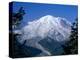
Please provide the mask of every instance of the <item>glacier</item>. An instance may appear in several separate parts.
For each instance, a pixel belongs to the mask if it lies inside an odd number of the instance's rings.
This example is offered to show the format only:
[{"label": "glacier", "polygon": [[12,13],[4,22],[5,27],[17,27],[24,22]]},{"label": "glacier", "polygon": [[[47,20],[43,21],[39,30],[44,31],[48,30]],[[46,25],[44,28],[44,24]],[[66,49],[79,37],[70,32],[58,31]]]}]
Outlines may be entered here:
[{"label": "glacier", "polygon": [[28,22],[28,24],[22,28],[22,29],[18,31],[19,30],[15,31],[15,35],[16,33],[19,34],[17,33],[21,34],[21,37],[18,38],[18,41],[22,44],[23,44],[25,40],[26,40],[26,41],[25,45],[28,46],[30,46],[41,50],[43,52],[36,56],[41,56],[52,55],[53,52],[53,55],[58,55],[63,53],[63,47],[62,49],[61,44],[65,44],[63,42],[67,41],[70,35],[71,29],[71,21],[70,23],[67,19],[60,17],[55,17],[51,15],[46,15],[38,19]]}]

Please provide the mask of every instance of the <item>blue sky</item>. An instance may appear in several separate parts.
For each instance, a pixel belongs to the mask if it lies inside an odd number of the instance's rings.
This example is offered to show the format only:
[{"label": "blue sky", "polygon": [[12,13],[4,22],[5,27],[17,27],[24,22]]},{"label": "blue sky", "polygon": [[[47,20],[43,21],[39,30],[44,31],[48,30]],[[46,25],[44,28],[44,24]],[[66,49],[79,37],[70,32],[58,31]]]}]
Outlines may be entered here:
[{"label": "blue sky", "polygon": [[37,4],[33,3],[21,2],[14,2],[13,5],[13,12],[17,12],[21,6],[22,7],[23,7],[25,11],[26,15],[25,13],[24,17],[23,21],[22,21],[24,25],[26,25],[28,21],[32,21],[33,20],[38,19],[43,16],[48,15],[52,15],[56,17],[61,17],[65,18],[70,21],[73,22],[78,15],[78,6],[72,5],[66,5],[52,4],[44,4],[38,3],[40,4],[36,3]]}]

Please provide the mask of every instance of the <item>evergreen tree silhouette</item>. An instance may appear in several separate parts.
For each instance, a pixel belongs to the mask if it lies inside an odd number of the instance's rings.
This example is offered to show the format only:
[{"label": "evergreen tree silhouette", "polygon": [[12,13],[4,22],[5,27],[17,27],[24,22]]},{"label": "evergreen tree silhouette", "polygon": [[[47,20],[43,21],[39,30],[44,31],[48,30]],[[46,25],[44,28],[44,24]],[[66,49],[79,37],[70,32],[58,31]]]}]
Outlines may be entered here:
[{"label": "evergreen tree silhouette", "polygon": [[69,40],[66,44],[66,45],[63,46],[64,50],[64,53],[62,54],[78,54],[78,18],[76,18],[76,19],[72,26],[71,27],[71,34],[69,38]]}]

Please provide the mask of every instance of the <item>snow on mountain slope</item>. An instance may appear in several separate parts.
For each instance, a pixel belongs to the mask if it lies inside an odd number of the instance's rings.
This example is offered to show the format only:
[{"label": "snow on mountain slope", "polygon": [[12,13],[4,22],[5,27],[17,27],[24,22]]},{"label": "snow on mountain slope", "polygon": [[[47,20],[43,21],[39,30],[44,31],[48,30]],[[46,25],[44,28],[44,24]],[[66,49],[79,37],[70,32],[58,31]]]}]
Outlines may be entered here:
[{"label": "snow on mountain slope", "polygon": [[[28,22],[28,25],[23,28],[22,30],[24,34],[23,37],[23,39],[31,39],[37,37],[43,38],[47,36],[54,37],[50,35],[54,35],[53,34],[55,35],[60,35],[59,34],[64,38],[61,40],[56,39],[58,40],[56,41],[61,41],[69,36],[70,34],[71,26],[70,28],[71,24],[71,23],[66,20],[66,19],[58,17],[54,17],[50,15],[45,15],[47,16],[44,16],[37,20],[31,21],[33,22]],[[57,37],[58,36],[56,36],[56,37]]]},{"label": "snow on mountain slope", "polygon": [[[21,43],[23,43],[26,39],[26,42],[27,40],[26,45],[34,47],[39,49],[43,51],[44,52],[40,54],[43,55],[43,54],[46,55],[50,55],[52,54],[48,51],[44,49],[45,48],[41,46],[38,42],[42,40],[47,37],[48,37],[58,42],[61,42],[66,40],[70,35],[71,27],[71,23],[67,20],[65,18],[50,16],[52,15],[47,15],[40,18],[40,19],[29,22],[27,23],[29,24],[21,29],[22,35],[19,41]],[[50,43],[50,39],[48,39],[49,41]]]}]

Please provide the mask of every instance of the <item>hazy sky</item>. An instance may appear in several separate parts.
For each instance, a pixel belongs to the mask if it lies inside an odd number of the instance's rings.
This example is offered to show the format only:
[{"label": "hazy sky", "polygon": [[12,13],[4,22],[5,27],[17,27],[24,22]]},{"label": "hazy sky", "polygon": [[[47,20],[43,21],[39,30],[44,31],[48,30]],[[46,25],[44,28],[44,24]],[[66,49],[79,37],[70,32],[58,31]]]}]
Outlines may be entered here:
[{"label": "hazy sky", "polygon": [[37,4],[38,3],[34,4],[36,3],[30,3],[22,2],[24,3],[20,2],[14,2],[13,5],[13,12],[17,12],[21,6],[22,7],[23,7],[25,11],[26,14],[24,16],[24,20],[23,18],[24,25],[29,21],[31,21],[37,19],[38,19],[43,16],[47,15],[51,15],[57,17],[61,17],[65,18],[70,21],[73,22],[78,15],[78,7],[74,5],[65,5],[51,4],[39,4],[41,3]]}]

